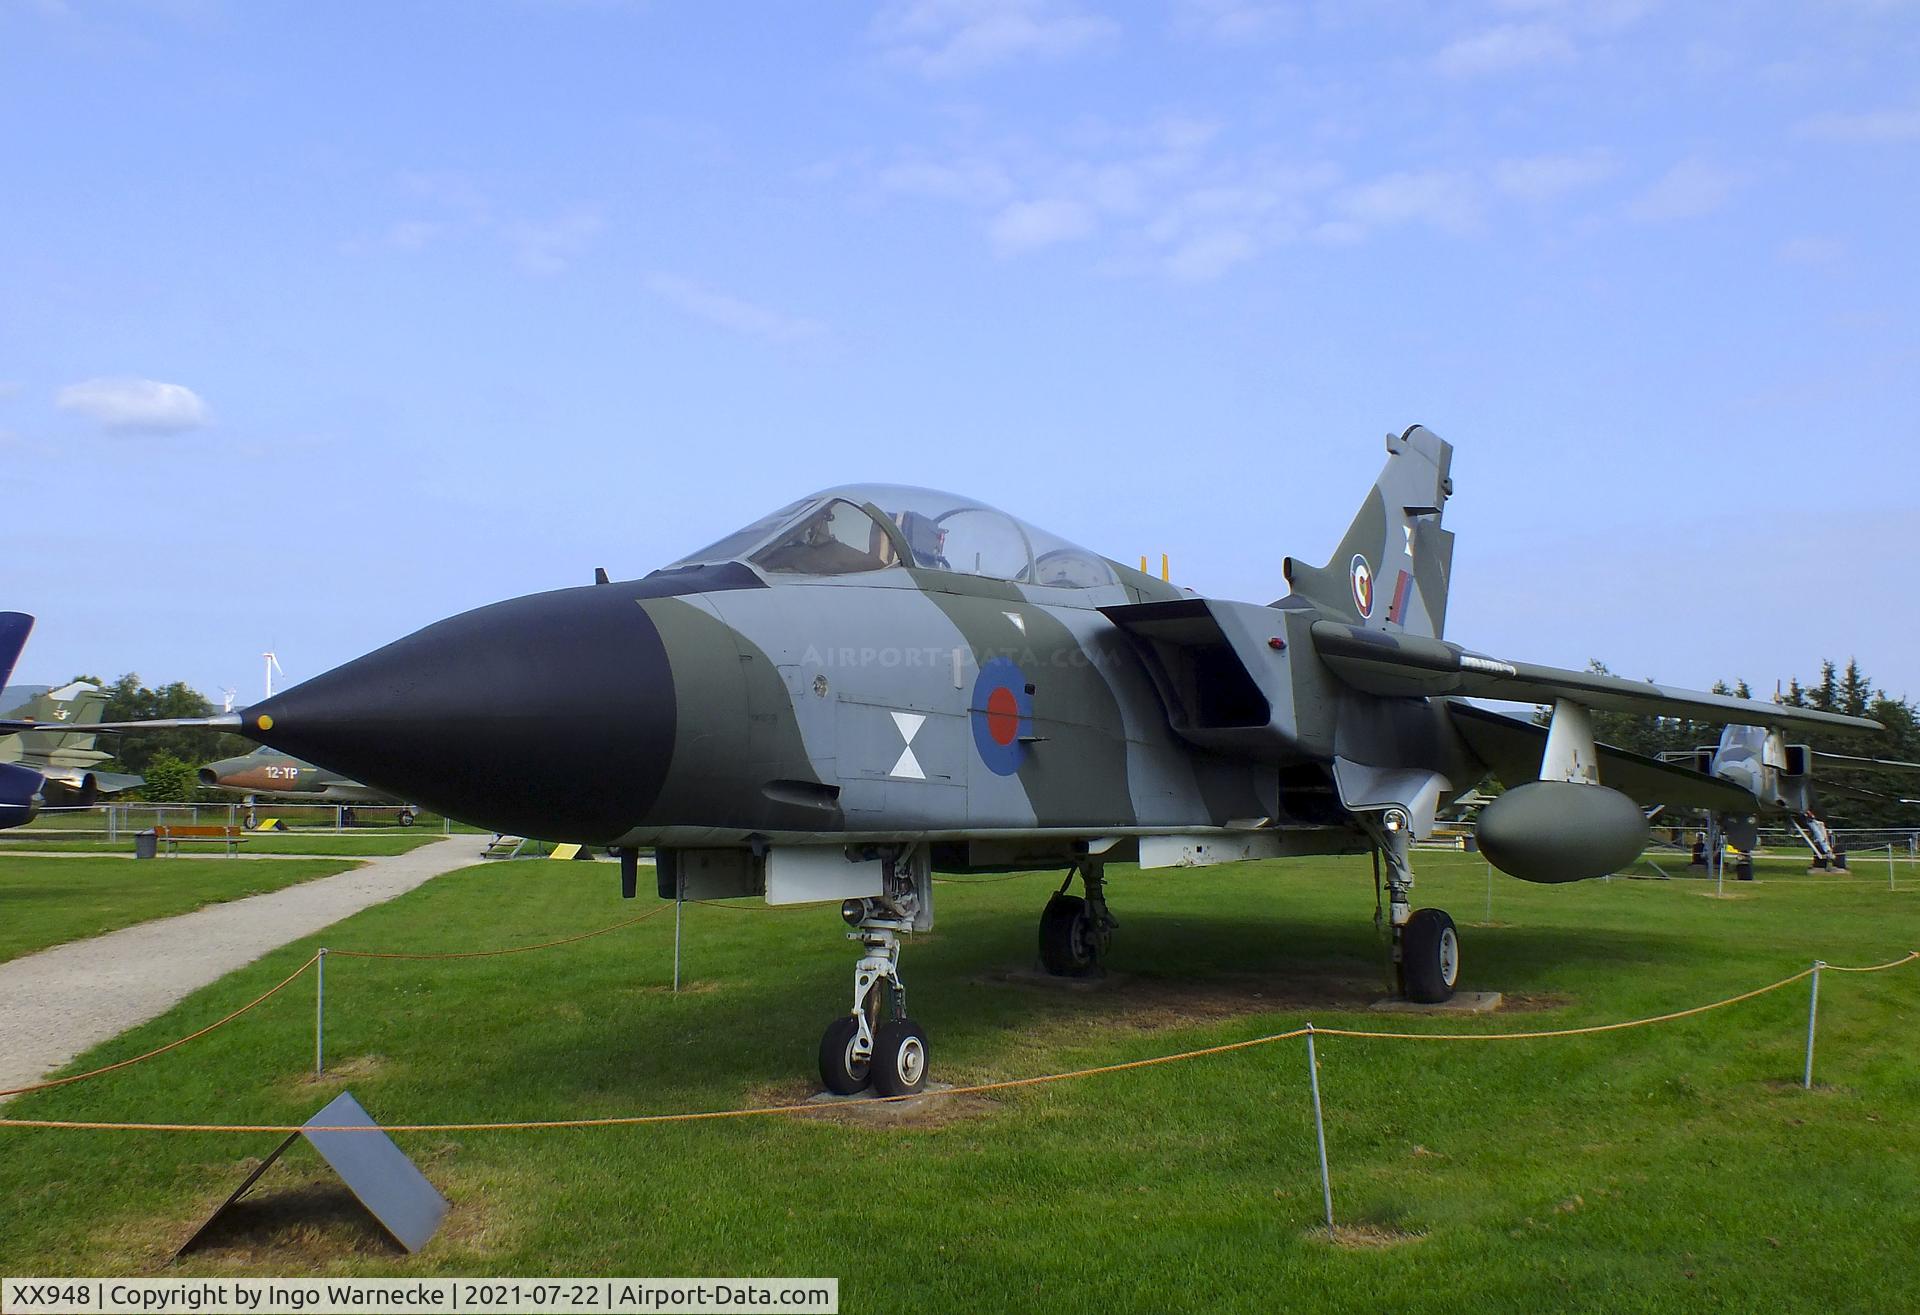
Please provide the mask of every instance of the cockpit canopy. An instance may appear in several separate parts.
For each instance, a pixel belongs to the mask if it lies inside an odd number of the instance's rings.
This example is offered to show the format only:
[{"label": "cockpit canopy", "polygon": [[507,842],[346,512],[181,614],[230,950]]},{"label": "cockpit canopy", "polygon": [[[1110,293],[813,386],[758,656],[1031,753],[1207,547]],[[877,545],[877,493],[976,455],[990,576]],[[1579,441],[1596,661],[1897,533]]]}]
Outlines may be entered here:
[{"label": "cockpit canopy", "polygon": [[891,485],[847,485],[801,499],[672,564],[677,567],[741,560],[767,573],[818,576],[850,575],[903,565],[1057,588],[1090,588],[1117,583],[1112,567],[1102,557],[977,501],[933,490]]}]

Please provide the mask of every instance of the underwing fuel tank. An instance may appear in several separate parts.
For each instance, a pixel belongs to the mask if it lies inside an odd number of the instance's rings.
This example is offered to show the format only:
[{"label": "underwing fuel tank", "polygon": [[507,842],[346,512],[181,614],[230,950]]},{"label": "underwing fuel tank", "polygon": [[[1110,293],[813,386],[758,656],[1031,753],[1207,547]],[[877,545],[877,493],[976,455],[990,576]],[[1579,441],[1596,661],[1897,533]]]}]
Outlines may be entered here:
[{"label": "underwing fuel tank", "polygon": [[1536,883],[1556,884],[1604,876],[1634,862],[1648,842],[1648,824],[1638,805],[1622,793],[1603,786],[1563,781],[1535,781],[1505,792],[1480,812],[1477,828],[1480,850],[1493,866],[1514,877]]}]

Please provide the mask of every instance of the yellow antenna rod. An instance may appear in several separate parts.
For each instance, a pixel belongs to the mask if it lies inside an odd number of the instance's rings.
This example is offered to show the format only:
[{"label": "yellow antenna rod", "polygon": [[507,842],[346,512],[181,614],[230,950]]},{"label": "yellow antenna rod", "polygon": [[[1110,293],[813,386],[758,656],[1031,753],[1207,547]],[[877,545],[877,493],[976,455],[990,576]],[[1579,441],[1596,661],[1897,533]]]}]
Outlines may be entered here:
[{"label": "yellow antenna rod", "polygon": [[1168,554],[1163,552],[1161,555],[1161,577],[1164,582],[1169,580],[1169,561]]},{"label": "yellow antenna rod", "polygon": [[1147,556],[1143,554],[1140,558],[1140,570],[1143,575],[1147,573],[1148,565],[1148,561]]}]

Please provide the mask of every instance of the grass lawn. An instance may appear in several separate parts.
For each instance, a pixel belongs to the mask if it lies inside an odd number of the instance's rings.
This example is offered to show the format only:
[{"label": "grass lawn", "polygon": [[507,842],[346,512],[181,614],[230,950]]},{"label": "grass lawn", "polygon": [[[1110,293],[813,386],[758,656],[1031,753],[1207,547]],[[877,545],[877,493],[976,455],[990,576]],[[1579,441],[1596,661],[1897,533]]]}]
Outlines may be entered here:
[{"label": "grass lawn", "polygon": [[254,863],[223,858],[179,858],[140,863],[105,858],[43,859],[0,855],[0,962],[51,946],[157,918],[188,912],[207,904],[239,899],[348,869],[352,862],[322,860]]},{"label": "grass lawn", "polygon": [[[1467,1044],[1321,1039],[1319,1054],[1339,1237],[1323,1234],[1303,1041],[945,1103],[898,1122],[787,1116],[601,1130],[401,1134],[398,1139],[454,1204],[443,1231],[419,1257],[396,1255],[362,1226],[309,1151],[292,1152],[255,1189],[265,1195],[218,1244],[163,1272],[839,1275],[844,1310],[1886,1310],[1919,1308],[1920,1168],[1920,967],[1822,979],[1817,1089],[1799,1090],[1807,1007],[1805,983],[1681,1023],[1567,1040]],[[1418,903],[1450,908],[1463,929],[1463,988],[1506,990],[1513,1008],[1494,1016],[1438,1019],[1366,1013],[1383,977],[1366,859],[1297,860],[1186,873],[1109,870],[1119,930],[1111,978],[1097,990],[1071,990],[1031,980],[1036,918],[1057,873],[941,885],[939,930],[909,943],[903,961],[915,1015],[930,1032],[935,1079],[966,1084],[1146,1057],[1316,1024],[1477,1032],[1580,1025],[1651,1014],[1727,996],[1825,960],[1878,963],[1920,946],[1920,895],[1874,878],[1758,881],[1715,898],[1706,882],[1611,880],[1549,889],[1495,877],[1489,927],[1484,869],[1476,856],[1420,853]],[[446,962],[330,960],[327,981],[330,1074],[311,1078],[313,990],[305,981],[235,1024],[151,1063],[8,1104],[13,1117],[298,1123],[344,1086],[385,1122],[529,1119],[716,1109],[800,1099],[815,1090],[813,1047],[849,989],[854,956],[834,908],[774,909],[688,906],[685,991],[669,995],[673,917],[536,954]],[[278,1139],[272,1136],[0,1130],[0,1273],[151,1273]],[[292,970],[317,946],[451,950],[529,943],[606,924],[649,907],[619,902],[611,866],[542,863],[465,868],[266,958],[76,1062],[85,1067],[127,1056],[211,1021]]]},{"label": "grass lawn", "polygon": [[[250,832],[241,847],[241,853],[318,855],[389,856],[403,853],[445,837],[437,828],[430,833],[382,834],[357,834],[353,832]],[[134,842],[130,835],[111,841],[99,837],[63,838],[30,828],[0,831],[0,857],[12,851],[106,853],[131,854]],[[222,844],[197,842],[182,845],[182,853],[223,854]]]}]

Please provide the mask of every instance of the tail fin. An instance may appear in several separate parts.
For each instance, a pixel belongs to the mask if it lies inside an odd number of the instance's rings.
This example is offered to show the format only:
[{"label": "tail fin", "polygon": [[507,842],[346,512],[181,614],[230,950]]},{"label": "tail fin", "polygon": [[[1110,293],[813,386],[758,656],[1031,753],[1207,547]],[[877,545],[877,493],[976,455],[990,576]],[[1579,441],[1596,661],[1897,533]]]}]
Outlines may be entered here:
[{"label": "tail fin", "polygon": [[1293,595],[1312,603],[1326,617],[1372,628],[1438,638],[1443,634],[1454,534],[1441,527],[1444,505],[1453,488],[1449,474],[1452,446],[1420,425],[1385,440],[1389,456],[1383,471],[1327,566],[1311,567],[1289,556],[1283,570]]},{"label": "tail fin", "polygon": [[106,759],[109,755],[95,750],[96,734],[84,728],[101,721],[108,697],[98,686],[83,682],[75,683],[38,695],[25,705],[24,717],[49,729],[23,732],[20,738],[21,760],[43,768],[61,765],[78,765]]},{"label": "tail fin", "polygon": [[0,612],[0,687],[5,686],[22,651],[34,624],[34,616],[16,612]]}]

